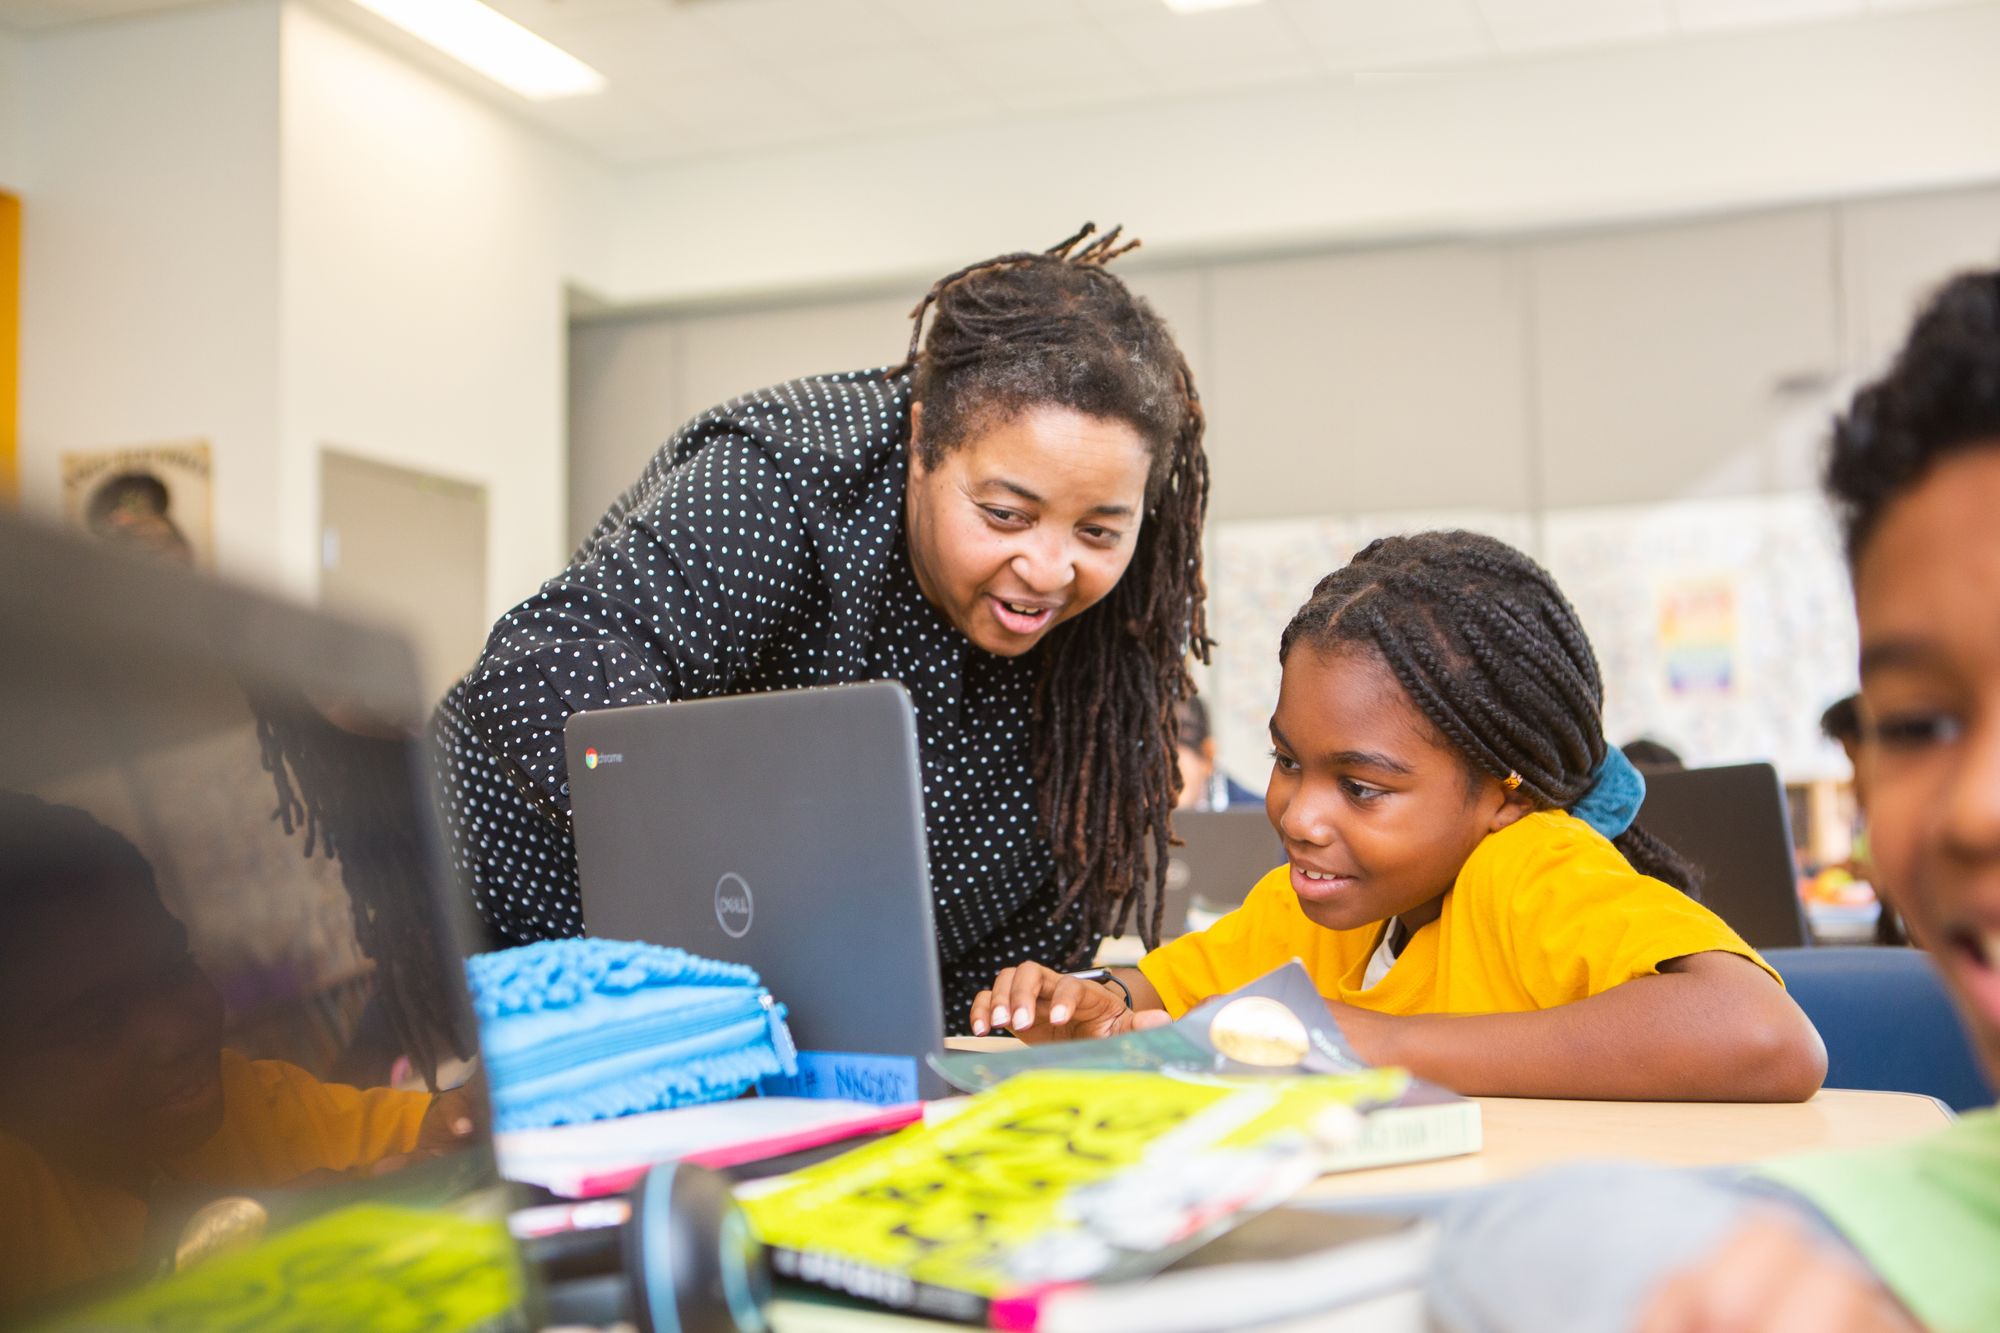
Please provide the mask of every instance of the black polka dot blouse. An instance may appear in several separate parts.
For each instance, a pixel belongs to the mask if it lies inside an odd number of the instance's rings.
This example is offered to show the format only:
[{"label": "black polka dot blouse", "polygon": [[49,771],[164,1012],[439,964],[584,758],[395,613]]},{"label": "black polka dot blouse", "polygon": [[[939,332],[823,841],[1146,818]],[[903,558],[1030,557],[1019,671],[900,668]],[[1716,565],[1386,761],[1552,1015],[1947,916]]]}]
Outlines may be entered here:
[{"label": "black polka dot blouse", "polygon": [[1031,698],[1040,655],[1000,658],[974,647],[921,595],[909,562],[903,527],[910,378],[868,371],[803,379],[738,398],[690,422],[657,453],[636,484],[613,504],[565,571],[499,621],[475,669],[444,698],[434,722],[435,751],[452,855],[498,943],[521,943],[582,932],[576,861],[569,829],[563,726],[570,713],[588,709],[878,679],[899,680],[915,705],[947,1032],[963,1032],[972,998],[1001,968],[1029,958],[1060,963],[1080,944],[1078,925],[1050,922],[1055,900],[1053,857],[1039,826],[1031,754]]}]

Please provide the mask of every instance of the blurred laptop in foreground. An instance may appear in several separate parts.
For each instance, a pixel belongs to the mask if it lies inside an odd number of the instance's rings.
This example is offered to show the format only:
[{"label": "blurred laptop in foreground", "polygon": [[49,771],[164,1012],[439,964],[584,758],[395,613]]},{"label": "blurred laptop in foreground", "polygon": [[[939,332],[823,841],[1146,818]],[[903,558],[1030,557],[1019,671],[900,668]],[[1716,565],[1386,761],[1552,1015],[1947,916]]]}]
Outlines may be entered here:
[{"label": "blurred laptop in foreground", "polygon": [[0,1325],[22,1318],[113,1327],[369,1326],[379,1310],[436,1327],[527,1328],[527,1283],[506,1230],[472,1057],[476,1048],[412,729],[423,713],[410,652],[400,641],[226,587],[177,567],[0,520],[0,710],[0,1278]]}]

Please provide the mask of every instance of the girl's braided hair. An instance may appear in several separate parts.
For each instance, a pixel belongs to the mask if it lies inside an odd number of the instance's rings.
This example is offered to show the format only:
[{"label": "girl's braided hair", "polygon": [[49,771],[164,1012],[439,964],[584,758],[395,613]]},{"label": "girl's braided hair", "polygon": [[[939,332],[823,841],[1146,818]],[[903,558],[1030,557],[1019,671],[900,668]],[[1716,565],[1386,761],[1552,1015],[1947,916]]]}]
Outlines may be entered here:
[{"label": "girl's braided hair", "polygon": [[[1282,634],[1281,662],[1298,642],[1329,650],[1353,644],[1369,647],[1387,664],[1412,702],[1476,773],[1520,777],[1519,791],[1541,808],[1568,809],[1590,788],[1608,747],[1602,729],[1603,687],[1597,660],[1575,611],[1546,570],[1522,552],[1494,538],[1458,529],[1376,539],[1342,569],[1322,579]],[[1700,873],[1670,847],[1634,824],[1613,841],[1635,868],[1699,897]]]},{"label": "girl's braided hair", "polygon": [[924,409],[914,455],[928,469],[979,432],[1034,408],[1054,406],[1130,424],[1151,450],[1145,513],[1130,567],[1100,605],[1052,630],[1044,644],[1034,703],[1034,763],[1042,820],[1056,860],[1059,916],[1080,912],[1085,948],[1134,922],[1150,945],[1160,930],[1171,815],[1180,786],[1175,751],[1176,707],[1192,690],[1187,655],[1208,661],[1200,540],[1208,493],[1203,412],[1190,369],[1162,319],[1103,265],[1139,244],[1086,226],[1048,251],[1005,254],[960,269],[935,283],[914,310],[909,360],[914,398]]}]

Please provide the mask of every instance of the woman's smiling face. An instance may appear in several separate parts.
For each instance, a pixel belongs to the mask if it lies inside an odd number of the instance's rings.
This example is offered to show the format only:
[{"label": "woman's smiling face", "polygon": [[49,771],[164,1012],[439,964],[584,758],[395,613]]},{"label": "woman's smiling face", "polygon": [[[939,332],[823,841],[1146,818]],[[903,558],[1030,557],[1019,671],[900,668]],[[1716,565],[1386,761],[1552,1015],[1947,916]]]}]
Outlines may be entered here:
[{"label": "woman's smiling face", "polygon": [[1036,406],[976,432],[927,468],[915,443],[921,430],[921,405],[913,408],[911,461],[905,520],[912,567],[923,595],[973,644],[992,654],[1015,657],[1032,649],[1054,626],[1087,610],[1111,591],[1131,563],[1143,516],[1151,454],[1140,434],[1126,422],[1085,415],[1064,407]]}]

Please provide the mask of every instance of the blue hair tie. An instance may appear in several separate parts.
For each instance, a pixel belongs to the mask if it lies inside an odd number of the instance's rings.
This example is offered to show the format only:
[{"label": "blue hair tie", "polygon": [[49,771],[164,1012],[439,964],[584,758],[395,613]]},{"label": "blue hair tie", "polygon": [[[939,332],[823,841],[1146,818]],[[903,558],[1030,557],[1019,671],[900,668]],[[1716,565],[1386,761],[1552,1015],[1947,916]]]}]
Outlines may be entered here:
[{"label": "blue hair tie", "polygon": [[1592,785],[1570,806],[1570,812],[1608,839],[1614,839],[1631,827],[1644,800],[1646,789],[1645,779],[1617,747],[1607,747],[1605,756],[1592,771]]}]

